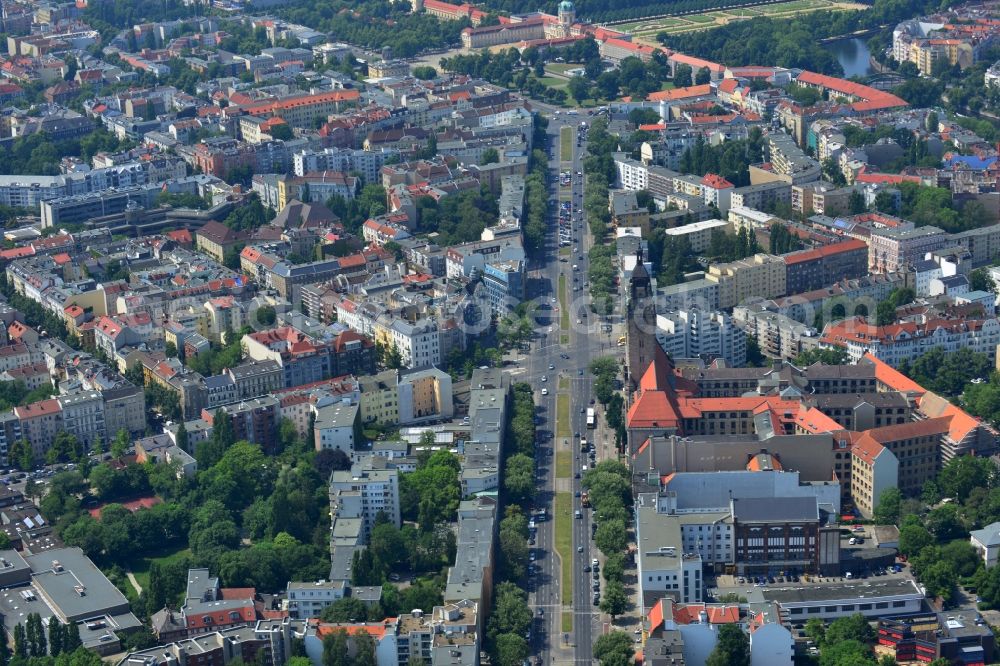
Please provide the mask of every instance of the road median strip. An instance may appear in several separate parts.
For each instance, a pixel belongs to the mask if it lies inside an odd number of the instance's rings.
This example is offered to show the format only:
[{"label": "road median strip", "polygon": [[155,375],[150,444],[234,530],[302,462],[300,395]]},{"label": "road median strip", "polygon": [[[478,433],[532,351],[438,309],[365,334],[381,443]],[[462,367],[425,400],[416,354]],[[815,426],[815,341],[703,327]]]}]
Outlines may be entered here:
[{"label": "road median strip", "polygon": [[[572,608],[573,602],[573,577],[572,536],[572,495],[568,492],[557,492],[555,498],[555,546],[560,560],[561,580],[560,586],[562,603],[564,608]],[[565,618],[563,623],[565,628]]]}]

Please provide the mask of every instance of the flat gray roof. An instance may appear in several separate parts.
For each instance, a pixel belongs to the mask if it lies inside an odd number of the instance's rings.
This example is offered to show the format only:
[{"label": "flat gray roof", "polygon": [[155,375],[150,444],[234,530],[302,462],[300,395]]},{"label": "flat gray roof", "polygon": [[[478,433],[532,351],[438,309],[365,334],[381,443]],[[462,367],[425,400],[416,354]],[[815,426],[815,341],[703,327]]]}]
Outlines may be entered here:
[{"label": "flat gray roof", "polygon": [[794,522],[819,521],[819,515],[818,504],[815,497],[772,497],[768,498],[741,498],[733,500],[733,512],[735,520],[739,523],[768,522]]},{"label": "flat gray roof", "polygon": [[[41,589],[57,607],[66,620],[73,621],[105,614],[128,613],[129,608],[127,599],[104,575],[79,548],[67,547],[60,549],[52,549],[37,555],[32,555],[25,558],[34,573],[33,585]],[[58,562],[59,568],[53,563]]]},{"label": "flat gray roof", "polygon": [[771,587],[755,588],[752,592],[759,592],[764,599],[782,604],[807,604],[819,602],[840,601],[846,603],[870,601],[886,597],[911,596],[924,597],[912,579],[884,579],[876,581],[866,580],[855,582],[843,582],[827,585],[812,585],[804,587]]}]

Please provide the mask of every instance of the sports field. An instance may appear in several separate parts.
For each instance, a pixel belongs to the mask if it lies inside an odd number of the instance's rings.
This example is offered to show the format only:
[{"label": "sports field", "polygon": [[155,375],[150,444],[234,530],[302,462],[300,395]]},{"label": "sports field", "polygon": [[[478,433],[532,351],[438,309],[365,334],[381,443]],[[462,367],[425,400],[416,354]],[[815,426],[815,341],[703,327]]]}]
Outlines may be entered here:
[{"label": "sports field", "polygon": [[713,10],[691,15],[654,18],[613,25],[611,27],[631,33],[637,41],[656,44],[656,37],[659,33],[676,34],[708,29],[727,24],[734,21],[745,20],[760,16],[783,18],[820,11],[853,10],[863,9],[867,6],[855,2],[830,0],[789,0],[789,1],[751,7]]}]

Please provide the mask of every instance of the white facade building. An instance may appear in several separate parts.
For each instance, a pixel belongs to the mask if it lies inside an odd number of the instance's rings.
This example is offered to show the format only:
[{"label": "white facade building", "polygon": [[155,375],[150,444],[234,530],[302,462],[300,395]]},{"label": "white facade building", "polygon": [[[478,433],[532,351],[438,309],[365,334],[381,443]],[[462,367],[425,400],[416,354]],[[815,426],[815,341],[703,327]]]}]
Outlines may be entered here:
[{"label": "white facade building", "polygon": [[735,324],[732,317],[720,311],[708,312],[693,308],[670,311],[657,315],[657,340],[672,358],[693,358],[704,356],[723,359],[732,367],[742,366],[746,360],[747,333]]}]

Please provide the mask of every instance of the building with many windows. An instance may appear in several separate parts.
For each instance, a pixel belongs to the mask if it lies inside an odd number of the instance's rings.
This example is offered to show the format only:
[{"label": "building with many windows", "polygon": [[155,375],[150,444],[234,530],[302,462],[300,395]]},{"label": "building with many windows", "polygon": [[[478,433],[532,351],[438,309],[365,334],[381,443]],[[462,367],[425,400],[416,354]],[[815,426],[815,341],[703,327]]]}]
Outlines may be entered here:
[{"label": "building with many windows", "polygon": [[356,518],[362,521],[362,539],[366,542],[378,514],[384,513],[392,525],[400,526],[399,474],[397,469],[381,457],[365,456],[362,461],[354,464],[350,470],[335,471],[330,475],[329,492],[331,514],[339,518]]}]

